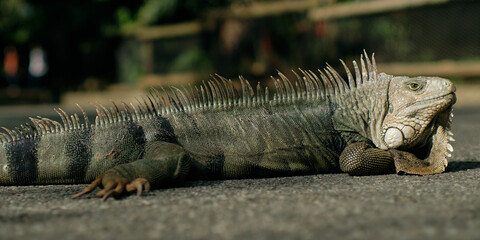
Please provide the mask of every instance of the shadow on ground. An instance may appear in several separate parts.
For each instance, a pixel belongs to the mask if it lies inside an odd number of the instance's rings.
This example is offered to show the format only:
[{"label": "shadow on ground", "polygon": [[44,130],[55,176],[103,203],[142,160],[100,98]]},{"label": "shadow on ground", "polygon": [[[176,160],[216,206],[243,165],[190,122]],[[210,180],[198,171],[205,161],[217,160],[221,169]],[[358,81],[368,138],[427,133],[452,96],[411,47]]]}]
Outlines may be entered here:
[{"label": "shadow on ground", "polygon": [[446,169],[446,172],[454,172],[465,171],[471,169],[475,169],[480,168],[480,162],[476,161],[452,161],[454,162],[449,162],[449,163]]}]

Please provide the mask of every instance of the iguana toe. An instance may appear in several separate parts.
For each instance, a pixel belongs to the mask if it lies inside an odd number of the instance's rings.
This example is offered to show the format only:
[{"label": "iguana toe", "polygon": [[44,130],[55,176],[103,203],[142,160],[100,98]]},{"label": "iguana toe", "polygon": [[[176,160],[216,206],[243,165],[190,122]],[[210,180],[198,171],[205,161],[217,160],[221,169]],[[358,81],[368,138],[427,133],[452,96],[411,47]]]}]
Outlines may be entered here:
[{"label": "iguana toe", "polygon": [[93,181],[86,187],[80,192],[73,195],[72,198],[78,198],[93,191],[94,190],[101,184],[104,174],[102,174]]},{"label": "iguana toe", "polygon": [[143,190],[145,190],[145,192],[149,192],[150,188],[150,184],[147,179],[143,178],[138,178],[126,185],[126,191],[129,192],[137,191],[137,196],[139,196],[141,195]]},{"label": "iguana toe", "polygon": [[103,201],[104,201],[111,197],[117,198],[118,197],[124,192],[126,184],[128,183],[128,179],[121,177],[117,177],[113,178],[111,177],[105,176],[102,181],[103,189],[96,194],[97,197],[102,197]]}]

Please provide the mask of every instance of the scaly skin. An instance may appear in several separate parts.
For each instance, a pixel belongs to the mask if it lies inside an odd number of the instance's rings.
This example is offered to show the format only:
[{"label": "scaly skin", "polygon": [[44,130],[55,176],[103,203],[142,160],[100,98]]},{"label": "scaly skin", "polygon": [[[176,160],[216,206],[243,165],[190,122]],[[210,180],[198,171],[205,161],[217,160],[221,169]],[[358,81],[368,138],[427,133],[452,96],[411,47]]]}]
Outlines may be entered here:
[{"label": "scaly skin", "polygon": [[148,190],[152,187],[163,187],[176,185],[187,179],[216,179],[249,178],[343,172],[353,175],[383,174],[388,173],[433,174],[443,172],[447,163],[446,158],[452,149],[449,143],[450,111],[455,101],[454,86],[446,79],[430,77],[397,77],[377,72],[373,56],[372,63],[365,53],[365,63],[362,56],[360,69],[354,61],[355,78],[345,66],[349,80],[345,81],[330,66],[318,75],[310,71],[302,71],[295,86],[282,74],[275,80],[276,90],[273,99],[258,86],[255,95],[247,81],[241,78],[242,88],[238,94],[230,81],[218,76],[190,93],[173,88],[165,97],[155,92],[145,100],[144,104],[110,108],[98,107],[96,123],[81,122],[76,114],[71,116],[59,110],[63,124],[44,118],[32,119],[33,126],[23,126],[16,130],[5,129],[6,133],[0,135],[0,185],[75,183],[93,182],[75,197],[91,192],[99,185],[104,188],[96,194],[105,199],[118,196],[126,192]]}]

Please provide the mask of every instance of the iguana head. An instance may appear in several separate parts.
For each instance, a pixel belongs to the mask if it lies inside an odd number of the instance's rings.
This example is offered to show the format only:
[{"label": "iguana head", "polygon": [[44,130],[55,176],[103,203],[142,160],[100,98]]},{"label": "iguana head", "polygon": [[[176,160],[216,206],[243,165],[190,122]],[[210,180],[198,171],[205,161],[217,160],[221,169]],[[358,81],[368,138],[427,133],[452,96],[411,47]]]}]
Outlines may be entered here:
[{"label": "iguana head", "polygon": [[436,167],[436,171],[443,172],[448,163],[447,158],[451,156],[453,149],[449,142],[453,140],[450,130],[451,118],[453,117],[452,110],[452,105],[456,102],[455,90],[455,86],[447,79],[436,77],[417,77],[413,78],[405,77],[393,77],[390,82],[387,94],[388,96],[388,109],[382,124],[382,137],[384,150],[393,148],[410,152],[420,159],[422,159]]},{"label": "iguana head", "polygon": [[388,91],[388,111],[384,119],[382,137],[386,148],[406,148],[411,149],[416,146],[422,145],[430,138],[438,124],[443,124],[438,120],[443,119],[442,115],[449,115],[451,107],[456,101],[454,85],[449,80],[436,77],[417,77],[413,78],[405,77],[393,77],[390,83]]},{"label": "iguana head", "polygon": [[444,161],[446,166],[446,158],[453,149],[449,142],[450,117],[452,106],[456,102],[455,88],[451,81],[443,78],[435,77],[392,77],[388,90],[388,110],[382,124],[382,130],[380,139],[384,141],[379,147],[385,149],[393,149],[408,150],[409,152],[421,154],[420,158],[431,158],[434,154],[438,161]]}]

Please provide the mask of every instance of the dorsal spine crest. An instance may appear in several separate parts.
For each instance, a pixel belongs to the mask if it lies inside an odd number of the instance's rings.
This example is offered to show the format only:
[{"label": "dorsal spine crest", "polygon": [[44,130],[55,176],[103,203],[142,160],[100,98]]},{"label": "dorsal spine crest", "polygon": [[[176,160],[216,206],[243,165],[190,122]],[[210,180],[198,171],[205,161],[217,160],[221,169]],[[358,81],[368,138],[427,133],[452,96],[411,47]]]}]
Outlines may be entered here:
[{"label": "dorsal spine crest", "polygon": [[211,76],[211,80],[205,81],[200,86],[190,87],[190,91],[172,86],[169,91],[161,87],[163,94],[156,89],[152,88],[148,96],[140,100],[136,98],[137,104],[127,104],[122,102],[123,110],[114,103],[110,110],[98,103],[96,109],[97,115],[93,124],[89,122],[86,112],[81,106],[77,104],[84,118],[83,124],[77,114],[69,115],[61,108],[55,109],[61,120],[62,124],[44,117],[30,118],[33,125],[27,124],[13,130],[2,128],[4,132],[0,134],[0,143],[7,143],[52,133],[61,133],[96,127],[103,127],[111,124],[128,121],[138,121],[144,119],[150,119],[159,115],[166,115],[181,112],[190,113],[212,109],[224,110],[236,107],[253,107],[268,104],[272,105],[291,104],[300,101],[308,101],[325,100],[348,93],[368,82],[377,80],[377,71],[375,59],[373,53],[370,61],[365,51],[360,58],[360,66],[353,60],[355,78],[344,62],[340,60],[345,70],[348,82],[344,80],[339,73],[327,64],[323,71],[319,69],[317,74],[310,70],[299,69],[301,76],[296,71],[292,71],[296,78],[295,85],[282,73],[278,72],[279,78],[271,77],[276,88],[271,99],[268,86],[263,91],[259,81],[255,92],[250,84],[244,77],[240,76],[239,81],[241,85],[240,93],[235,89],[232,79],[227,79],[217,74]]}]

